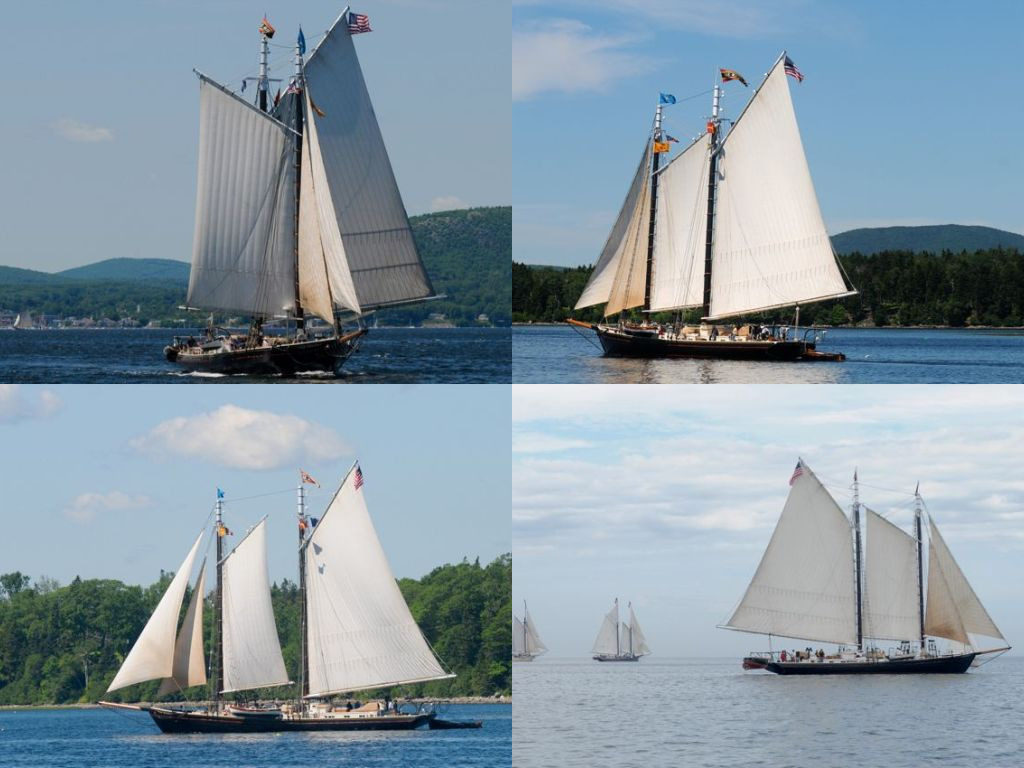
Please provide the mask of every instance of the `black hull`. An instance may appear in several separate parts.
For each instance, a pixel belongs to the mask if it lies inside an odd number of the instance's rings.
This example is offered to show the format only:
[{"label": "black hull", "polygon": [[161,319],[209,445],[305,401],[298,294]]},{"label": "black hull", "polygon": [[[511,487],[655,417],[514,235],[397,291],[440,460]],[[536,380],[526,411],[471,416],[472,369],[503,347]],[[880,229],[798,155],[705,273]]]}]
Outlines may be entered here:
[{"label": "black hull", "polygon": [[217,716],[199,713],[151,708],[149,714],[162,732],[177,734],[206,733],[249,733],[329,731],[382,731],[413,730],[428,724],[436,716],[432,713],[409,715],[393,715],[356,718],[308,718],[291,720],[282,718]]},{"label": "black hull", "polygon": [[190,371],[231,375],[243,374],[260,375],[294,375],[299,372],[314,371],[336,372],[358,346],[356,339],[366,332],[362,331],[344,337],[279,343],[272,346],[202,354],[190,353],[188,348],[169,346],[164,350],[166,358]]},{"label": "black hull", "polygon": [[607,663],[618,662],[638,662],[640,657],[605,657],[593,656],[594,660]]},{"label": "black hull", "polygon": [[825,675],[848,674],[957,674],[967,672],[977,654],[969,653],[960,655],[931,658],[919,658],[899,660],[844,662],[771,662],[763,666],[765,670],[781,675]]},{"label": "black hull", "polygon": [[606,356],[644,358],[690,358],[758,361],[794,361],[804,359],[808,352],[814,350],[814,344],[800,341],[711,341],[671,340],[659,337],[654,334],[625,332],[600,326],[593,326]]}]

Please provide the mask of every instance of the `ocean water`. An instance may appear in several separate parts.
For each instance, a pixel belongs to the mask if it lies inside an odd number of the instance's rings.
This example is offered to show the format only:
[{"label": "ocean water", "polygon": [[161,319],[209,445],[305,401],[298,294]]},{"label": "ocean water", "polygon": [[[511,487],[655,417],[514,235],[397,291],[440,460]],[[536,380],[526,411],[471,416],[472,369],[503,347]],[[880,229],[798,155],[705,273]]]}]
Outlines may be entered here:
[{"label": "ocean water", "polygon": [[332,766],[399,768],[486,768],[511,765],[511,705],[451,705],[442,715],[449,719],[483,719],[482,730],[416,731],[385,733],[269,734],[235,735],[163,735],[144,713],[99,710],[0,710],[0,764],[6,768],[50,766],[157,768],[179,768],[264,766],[305,768]]},{"label": "ocean water", "polygon": [[262,383],[280,381],[335,383],[506,383],[510,381],[511,330],[507,328],[373,328],[356,353],[345,363],[340,377],[325,373],[301,375],[293,379],[259,376],[228,376],[187,373],[164,359],[162,348],[177,334],[199,333],[188,329],[94,330],[76,329],[60,330],[0,331],[0,383]]},{"label": "ocean water", "polygon": [[739,659],[719,660],[660,659],[650,656],[637,663],[602,664],[588,660],[541,659],[533,663],[514,665],[513,683],[516,711],[513,727],[513,764],[518,768],[578,768],[598,766],[657,768],[661,766],[725,766],[911,768],[923,766],[1000,768],[1024,764],[1024,659],[1002,657],[962,675],[805,677],[780,677],[764,672],[742,672]]},{"label": "ocean water", "polygon": [[819,347],[823,351],[842,351],[848,359],[841,363],[773,363],[711,360],[643,360],[603,357],[594,332],[562,326],[513,327],[512,340],[512,381],[520,383],[1024,383],[1024,331],[883,329],[830,329]]}]

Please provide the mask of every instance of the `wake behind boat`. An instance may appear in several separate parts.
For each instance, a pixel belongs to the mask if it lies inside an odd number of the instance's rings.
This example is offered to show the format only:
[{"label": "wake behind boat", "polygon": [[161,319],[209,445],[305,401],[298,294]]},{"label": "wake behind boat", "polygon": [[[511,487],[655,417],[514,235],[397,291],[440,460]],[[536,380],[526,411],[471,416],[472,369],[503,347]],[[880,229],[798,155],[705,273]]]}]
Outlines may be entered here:
[{"label": "wake behind boat", "polygon": [[[351,37],[370,30],[367,17],[345,10],[308,57],[301,29],[294,51],[294,70],[285,93],[270,105],[269,44],[275,30],[265,18],[261,26],[260,75],[244,80],[256,84],[256,105],[199,72],[200,108],[199,164],[194,245],[186,308],[240,314],[251,318],[247,333],[230,334],[210,328],[202,339],[178,337],[164,349],[166,359],[191,371],[290,375],[300,371],[337,371],[367,332],[362,317],[375,310],[437,298],[419,256]],[[264,323],[284,320],[290,332],[279,337],[264,333]],[[306,320],[312,315],[327,322],[327,333],[315,334]],[[343,329],[343,316],[356,324]]]},{"label": "wake behind boat", "polygon": [[[791,490],[775,530],[753,578],[735,612],[723,628],[838,645],[835,653],[809,647],[802,650],[752,653],[743,659],[743,669],[764,670],[781,675],[901,674],[965,673],[980,655],[1009,651],[1008,645],[963,574],[929,514],[925,531],[925,509],[919,493],[915,491],[914,535],[910,535],[879,514],[860,504],[858,478],[854,473],[852,520],[847,518],[834,498],[801,459],[790,480]],[[1002,645],[986,649],[976,643],[982,638],[996,639]],[[929,542],[927,560],[923,548],[926,534]],[[944,649],[936,639],[949,641]]]},{"label": "wake behind boat", "polygon": [[600,662],[637,662],[643,655],[648,655],[650,650],[629,602],[630,623],[619,622],[619,605],[616,597],[612,610],[605,616],[593,647],[593,659]]},{"label": "wake behind boat", "polygon": [[[724,138],[720,110],[721,84],[714,86],[711,116],[704,133],[662,168],[660,156],[669,151],[672,138],[662,130],[663,104],[676,102],[674,96],[661,95],[652,129],[626,199],[576,309],[604,304],[605,323],[586,323],[570,318],[569,324],[595,331],[606,356],[711,358],[753,360],[844,360],[843,355],[818,351],[821,331],[799,328],[800,305],[854,295],[831,246],[808,169],[786,76],[803,77],[783,52]],[[787,307],[797,308],[793,327],[755,327],[748,324],[722,324],[722,320]],[[632,322],[622,313],[641,306],[645,313],[673,312],[672,323]],[[701,322],[684,324],[682,312],[700,307]],[[743,79],[731,70],[721,70],[723,81]]]}]

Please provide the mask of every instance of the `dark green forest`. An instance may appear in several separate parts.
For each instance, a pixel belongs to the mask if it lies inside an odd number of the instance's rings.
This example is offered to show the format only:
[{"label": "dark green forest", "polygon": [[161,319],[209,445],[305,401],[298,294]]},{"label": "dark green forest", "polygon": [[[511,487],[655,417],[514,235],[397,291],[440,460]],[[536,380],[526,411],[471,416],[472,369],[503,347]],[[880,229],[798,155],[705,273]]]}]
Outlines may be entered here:
[{"label": "dark green forest", "polygon": [[[105,694],[108,685],[174,575],[163,571],[159,581],[144,588],[111,580],[76,580],[64,587],[45,577],[34,580],[18,572],[0,575],[0,705],[83,703],[104,699],[118,701],[148,701],[154,698],[159,682],[146,683]],[[419,580],[399,579],[399,585],[418,624],[446,667],[458,676],[454,679],[393,689],[393,696],[429,696],[488,695],[510,692],[511,555],[507,554],[482,567],[479,561],[440,566]],[[272,586],[272,600],[285,663],[293,680],[297,680],[300,649],[298,585],[286,580]],[[212,592],[204,604],[205,637],[208,659],[212,617]],[[267,690],[264,695],[275,698],[295,697],[295,686]],[[186,692],[190,699],[205,699],[208,690],[199,686]]]},{"label": "dark green forest", "polygon": [[[1024,325],[1024,254],[1015,249],[996,248],[971,252],[925,252],[887,251],[872,255],[853,253],[840,258],[859,295],[838,301],[810,304],[801,308],[802,325],[925,326],[969,327],[974,326],[1013,327]],[[513,264],[513,322],[559,322],[570,316],[591,321],[601,318],[601,306],[574,312],[572,308],[590,275],[591,266],[568,269]],[[792,322],[792,309],[749,316],[755,322]],[[696,320],[700,311],[692,310],[687,320]]]}]

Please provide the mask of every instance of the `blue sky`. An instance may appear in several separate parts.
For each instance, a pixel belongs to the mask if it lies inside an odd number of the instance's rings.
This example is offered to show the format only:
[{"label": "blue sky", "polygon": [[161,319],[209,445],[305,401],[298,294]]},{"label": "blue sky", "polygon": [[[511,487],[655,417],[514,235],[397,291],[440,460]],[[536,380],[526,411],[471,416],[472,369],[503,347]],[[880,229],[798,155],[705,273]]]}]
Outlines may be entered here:
[{"label": "blue sky", "polygon": [[[371,386],[356,397],[342,397],[321,387],[289,388],[266,386],[219,388],[78,385],[47,388],[0,384],[0,459],[5,484],[0,512],[0,572],[19,570],[34,577],[47,575],[65,584],[77,575],[149,584],[164,570],[177,569],[213,505],[217,486],[226,490],[226,523],[239,537],[264,514],[268,514],[271,579],[296,578],[295,490],[300,466],[321,483],[320,489],[307,485],[310,515],[319,516],[354,459],[361,461],[368,507],[396,576],[421,577],[438,565],[479,556],[483,564],[510,549],[507,389],[503,387]],[[276,494],[246,501],[242,497]]]},{"label": "blue sky", "polygon": [[[340,0],[267,0],[258,4],[241,0],[108,0],[104,2],[55,1],[43,3],[6,3],[3,15],[6,59],[16,70],[0,132],[0,143],[7,148],[0,183],[0,264],[53,271],[109,257],[190,258],[193,232],[199,92],[193,66],[237,90],[244,76],[256,74],[259,42],[257,28],[264,11],[278,31],[272,43],[292,46],[301,23],[310,50],[346,4]],[[355,9],[368,14],[375,32],[357,37],[356,45],[400,188],[410,214],[473,205],[507,205],[511,106],[508,97],[509,8],[506,4],[468,0],[367,0]],[[288,49],[272,47],[272,75],[286,76],[292,71]]]},{"label": "blue sky", "polygon": [[513,433],[512,532],[515,563],[514,605],[528,599],[533,618],[553,656],[585,656],[614,597],[632,601],[652,649],[661,656],[734,656],[768,646],[765,638],[715,628],[730,616],[754,572],[784,504],[796,459],[801,455],[844,508],[849,507],[853,469],[859,469],[862,502],[908,530],[912,518],[914,486],[919,479],[925,503],[968,579],[1011,645],[1024,638],[1024,618],[1020,610],[1024,570],[1024,486],[1020,474],[1020,446],[1024,441],[1024,394],[1019,386],[917,386],[851,385],[827,390],[812,386],[653,387],[617,385],[543,386],[514,387],[512,415]]},{"label": "blue sky", "polygon": [[[807,155],[829,232],[864,226],[946,223],[983,224],[1022,233],[1024,220],[1018,189],[1024,170],[1019,134],[1024,115],[1019,83],[1024,75],[1020,44],[1024,5],[1010,0],[967,4],[959,3],[810,0],[720,0],[513,0],[512,52],[513,154],[514,255],[518,261],[571,265],[595,261],[636,167],[659,90],[683,98],[709,89],[719,66],[736,69],[754,86],[785,48],[807,78],[792,90]],[[701,131],[710,108],[709,95],[667,108],[667,130],[683,142]],[[725,116],[736,117],[751,92],[734,82],[726,86]]]}]

